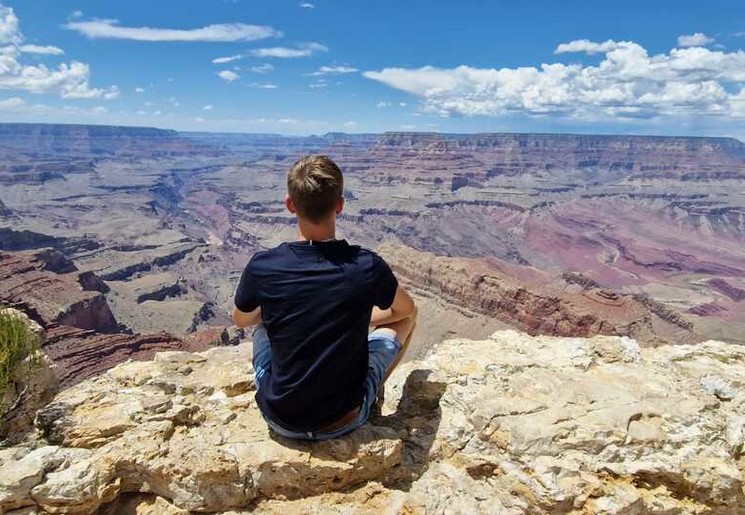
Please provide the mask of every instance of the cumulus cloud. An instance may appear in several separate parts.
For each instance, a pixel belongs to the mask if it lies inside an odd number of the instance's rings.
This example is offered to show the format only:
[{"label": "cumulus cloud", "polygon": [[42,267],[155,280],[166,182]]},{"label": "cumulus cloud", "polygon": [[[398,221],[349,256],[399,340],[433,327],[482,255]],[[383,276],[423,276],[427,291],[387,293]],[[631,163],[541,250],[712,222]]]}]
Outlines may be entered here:
[{"label": "cumulus cloud", "polygon": [[247,56],[244,54],[234,54],[236,55],[215,58],[212,61],[213,64],[223,64],[232,62],[238,60],[242,59]]},{"label": "cumulus cloud", "polygon": [[321,66],[317,71],[307,74],[309,76],[319,76],[331,74],[345,74],[354,73],[360,70],[354,67],[346,66]]},{"label": "cumulus cloud", "polygon": [[572,53],[585,53],[591,55],[599,53],[606,53],[629,43],[630,42],[617,42],[612,40],[608,40],[604,42],[593,42],[587,39],[583,39],[579,40],[575,40],[568,43],[563,43],[558,45],[554,52],[555,54]]},{"label": "cumulus cloud", "polygon": [[678,46],[681,47],[688,47],[705,46],[715,41],[714,38],[709,37],[703,33],[698,32],[690,35],[682,35],[677,38]]},{"label": "cumulus cloud", "polygon": [[24,44],[25,39],[19,28],[19,21],[13,9],[0,4],[0,89],[22,90],[34,93],[56,93],[65,98],[94,98],[111,99],[119,96],[119,89],[115,86],[107,88],[94,88],[89,85],[90,70],[87,64],[76,61],[60,64],[55,68],[50,68],[43,64],[26,64],[20,61],[23,53],[32,53],[46,55],[60,55],[64,53],[60,48],[49,46]]},{"label": "cumulus cloud", "polygon": [[204,105],[202,109],[206,111],[208,111],[213,109],[213,106],[211,105]]},{"label": "cumulus cloud", "polygon": [[308,2],[302,2],[298,5],[302,8],[309,9],[314,9],[315,7],[316,6],[312,3]]},{"label": "cumulus cloud", "polygon": [[665,54],[651,55],[641,45],[631,42],[615,42],[595,43],[585,40],[580,44],[576,42],[567,43],[559,53],[570,51],[593,51],[603,46],[605,50],[600,62],[594,65],[552,63],[518,68],[477,68],[463,65],[453,68],[390,68],[362,73],[365,77],[421,98],[423,110],[444,115],[477,115],[496,116],[518,113],[541,116],[556,116],[579,119],[622,118],[648,118],[662,116],[695,114],[717,116],[737,116],[733,102],[742,91],[745,80],[745,52],[713,51],[703,47],[675,48]]},{"label": "cumulus cloud", "polygon": [[135,86],[134,91],[137,93],[143,93],[145,91],[143,87],[138,87],[140,86],[136,87]]},{"label": "cumulus cloud", "polygon": [[325,46],[318,43],[309,43],[296,48],[281,47],[261,48],[252,50],[251,53],[254,56],[264,58],[268,57],[279,58],[295,58],[308,57],[319,52],[327,52],[328,48]]},{"label": "cumulus cloud", "polygon": [[154,42],[170,41],[189,42],[226,42],[251,41],[275,37],[281,37],[282,33],[270,26],[258,25],[252,25],[241,23],[212,24],[199,28],[189,29],[154,28],[145,26],[139,27],[128,27],[118,25],[118,20],[112,19],[94,19],[83,21],[69,21],[63,26],[68,29],[76,31],[92,39],[119,39]]},{"label": "cumulus cloud", "polygon": [[229,83],[230,83],[240,78],[239,74],[233,71],[229,70],[224,70],[217,72],[217,74],[220,78]]},{"label": "cumulus cloud", "polygon": [[250,70],[253,72],[263,74],[272,72],[274,70],[274,66],[268,63],[264,63],[266,64],[263,64],[251,67]]}]

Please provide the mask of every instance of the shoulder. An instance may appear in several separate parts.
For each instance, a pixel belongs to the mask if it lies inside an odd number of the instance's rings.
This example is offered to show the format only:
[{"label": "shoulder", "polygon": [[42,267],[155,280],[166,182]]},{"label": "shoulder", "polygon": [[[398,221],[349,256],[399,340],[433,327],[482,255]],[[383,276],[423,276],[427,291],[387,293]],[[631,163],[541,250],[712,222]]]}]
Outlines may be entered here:
[{"label": "shoulder", "polygon": [[263,250],[254,253],[247,264],[246,269],[254,271],[268,267],[270,267],[279,259],[286,255],[287,251],[284,244],[271,249]]},{"label": "shoulder", "polygon": [[384,258],[374,251],[360,246],[355,246],[357,250],[358,260],[361,262],[366,264],[375,270],[388,266]]}]

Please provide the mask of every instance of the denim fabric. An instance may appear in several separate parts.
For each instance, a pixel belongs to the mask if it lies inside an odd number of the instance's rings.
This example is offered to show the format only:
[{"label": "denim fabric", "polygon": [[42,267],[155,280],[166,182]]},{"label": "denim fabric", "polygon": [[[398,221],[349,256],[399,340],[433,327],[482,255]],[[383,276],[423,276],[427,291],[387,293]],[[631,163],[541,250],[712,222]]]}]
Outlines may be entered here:
[{"label": "denim fabric", "polygon": [[[401,351],[402,347],[397,338],[393,338],[383,331],[373,331],[368,337],[369,360],[368,369],[365,385],[365,394],[359,415],[356,419],[347,426],[331,432],[295,432],[284,429],[280,425],[263,415],[270,429],[285,438],[304,440],[326,440],[336,438],[355,430],[366,422],[377,399],[378,392],[381,386],[386,373]],[[258,390],[260,380],[271,367],[271,345],[265,328],[260,324],[253,332],[253,363],[255,374],[255,382]]]}]

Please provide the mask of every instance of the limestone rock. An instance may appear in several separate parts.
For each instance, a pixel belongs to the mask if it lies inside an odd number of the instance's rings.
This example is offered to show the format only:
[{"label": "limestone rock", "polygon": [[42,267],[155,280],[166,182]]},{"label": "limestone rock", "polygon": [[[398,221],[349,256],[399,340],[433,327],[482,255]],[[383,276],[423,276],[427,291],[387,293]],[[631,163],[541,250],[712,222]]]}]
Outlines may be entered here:
[{"label": "limestone rock", "polygon": [[560,338],[503,331],[484,341],[450,340],[439,345],[427,359],[403,364],[389,380],[383,412],[354,433],[334,441],[311,443],[289,441],[269,433],[254,401],[249,345],[214,348],[202,353],[160,352],[152,362],[129,362],[62,392],[37,417],[38,431],[22,446],[0,450],[0,508],[5,511],[22,509],[72,513],[154,513],[219,512],[239,514],[257,510],[269,513],[671,513],[745,514],[743,443],[745,439],[745,347],[711,341],[700,344],[640,349],[634,340],[622,337]]}]

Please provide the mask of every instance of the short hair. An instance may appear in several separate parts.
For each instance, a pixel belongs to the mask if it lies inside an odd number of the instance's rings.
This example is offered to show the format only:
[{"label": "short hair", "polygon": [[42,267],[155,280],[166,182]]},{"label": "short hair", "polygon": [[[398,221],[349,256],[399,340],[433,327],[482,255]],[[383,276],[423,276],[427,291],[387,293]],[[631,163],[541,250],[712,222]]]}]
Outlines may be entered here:
[{"label": "short hair", "polygon": [[308,155],[298,160],[290,169],[287,176],[287,189],[290,197],[296,206],[298,214],[315,223],[320,222],[333,211],[343,191],[343,179],[341,171],[337,164],[326,155]]}]

